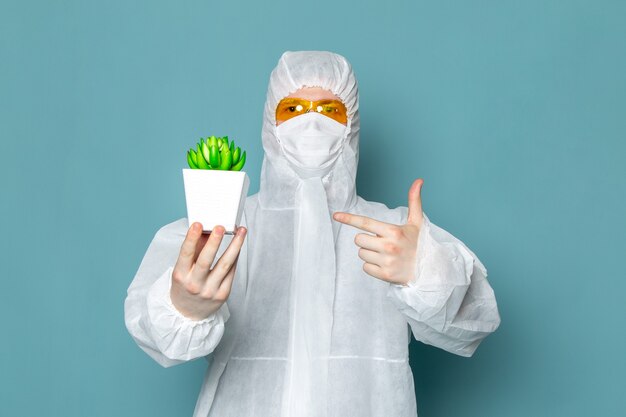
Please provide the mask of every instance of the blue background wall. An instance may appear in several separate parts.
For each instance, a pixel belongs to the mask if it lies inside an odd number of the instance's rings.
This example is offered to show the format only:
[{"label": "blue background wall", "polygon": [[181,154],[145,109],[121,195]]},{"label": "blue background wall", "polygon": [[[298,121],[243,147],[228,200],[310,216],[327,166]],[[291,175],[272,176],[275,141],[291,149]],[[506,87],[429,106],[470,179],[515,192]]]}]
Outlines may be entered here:
[{"label": "blue background wall", "polygon": [[[463,240],[486,264],[502,315],[501,329],[486,339],[472,358],[462,358],[413,341],[411,353],[420,417],[467,416],[616,416],[625,410],[625,362],[626,148],[626,1],[417,1],[313,3],[288,1],[252,2],[65,1],[1,1],[0,6],[0,117],[2,197],[0,407],[1,416],[191,416],[207,362],[200,360],[164,370],[137,347],[124,327],[123,306],[126,290],[153,235],[160,226],[186,216],[181,171],[186,150],[199,136],[226,132],[249,150],[247,169],[252,179],[251,194],[257,191],[262,152],[260,135],[263,107],[269,74],[283,50],[332,50],[349,58],[360,82],[362,130],[358,193],[392,207],[407,204],[406,194],[413,179],[424,177],[423,203],[431,220]],[[379,159],[382,144],[396,151]]]}]

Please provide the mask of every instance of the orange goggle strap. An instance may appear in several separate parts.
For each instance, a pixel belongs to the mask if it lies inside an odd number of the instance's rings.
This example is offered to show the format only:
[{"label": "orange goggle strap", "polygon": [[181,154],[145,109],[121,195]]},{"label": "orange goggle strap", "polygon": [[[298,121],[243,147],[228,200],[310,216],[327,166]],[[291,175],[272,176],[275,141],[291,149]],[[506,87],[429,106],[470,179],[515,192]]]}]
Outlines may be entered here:
[{"label": "orange goggle strap", "polygon": [[347,123],[347,110],[344,104],[339,100],[326,99],[313,101],[297,98],[283,98],[278,104],[276,108],[276,121],[283,122],[292,118],[306,113],[310,111],[315,111],[321,114],[329,117],[341,123]]}]

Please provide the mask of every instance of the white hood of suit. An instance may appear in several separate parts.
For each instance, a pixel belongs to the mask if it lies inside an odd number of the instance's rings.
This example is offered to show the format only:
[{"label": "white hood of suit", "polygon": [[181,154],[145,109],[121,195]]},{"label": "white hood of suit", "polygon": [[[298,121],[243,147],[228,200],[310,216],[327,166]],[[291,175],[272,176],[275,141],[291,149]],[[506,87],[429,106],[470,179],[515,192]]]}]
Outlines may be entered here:
[{"label": "white hood of suit", "polygon": [[270,77],[263,117],[262,136],[264,154],[259,193],[260,204],[264,208],[295,208],[296,189],[301,178],[292,168],[282,153],[276,134],[276,120],[275,116],[276,106],[282,98],[305,86],[317,86],[331,91],[343,101],[348,111],[347,134],[340,154],[331,171],[322,178],[327,197],[328,205],[331,210],[345,210],[354,204],[356,199],[355,185],[358,161],[359,139],[358,87],[354,73],[348,61],[340,55],[324,51],[287,51],[280,58]]}]

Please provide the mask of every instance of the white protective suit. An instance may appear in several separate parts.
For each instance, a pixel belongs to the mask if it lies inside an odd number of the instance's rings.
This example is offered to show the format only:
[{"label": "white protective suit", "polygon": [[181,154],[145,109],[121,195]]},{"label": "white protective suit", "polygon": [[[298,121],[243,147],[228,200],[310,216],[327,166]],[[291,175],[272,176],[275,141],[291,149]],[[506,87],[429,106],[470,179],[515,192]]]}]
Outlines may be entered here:
[{"label": "white protective suit", "polygon": [[[194,411],[194,417],[219,416],[305,416],[412,417],[417,415],[413,377],[407,356],[411,332],[417,340],[469,358],[484,338],[499,327],[500,319],[494,294],[486,278],[487,271],[475,254],[454,236],[430,222],[425,214],[418,241],[416,275],[407,286],[389,283],[365,274],[354,238],[362,230],[331,220],[333,211],[344,211],[395,224],[406,224],[408,207],[390,209],[380,203],[366,201],[356,194],[355,184],[359,144],[358,85],[351,67],[343,56],[323,51],[284,52],[270,77],[262,129],[264,155],[259,193],[246,198],[242,224],[249,229],[240,255],[230,297],[216,313],[199,322],[180,315],[169,299],[170,277],[189,226],[185,217],[159,228],[143,259],[125,299],[125,325],[137,344],[160,365],[168,367],[201,357],[211,358]],[[319,86],[331,91],[347,105],[349,119],[339,155],[331,165],[317,170],[300,169],[286,159],[276,133],[275,110],[280,99],[304,86]],[[219,249],[217,260],[233,237],[226,235]]]}]

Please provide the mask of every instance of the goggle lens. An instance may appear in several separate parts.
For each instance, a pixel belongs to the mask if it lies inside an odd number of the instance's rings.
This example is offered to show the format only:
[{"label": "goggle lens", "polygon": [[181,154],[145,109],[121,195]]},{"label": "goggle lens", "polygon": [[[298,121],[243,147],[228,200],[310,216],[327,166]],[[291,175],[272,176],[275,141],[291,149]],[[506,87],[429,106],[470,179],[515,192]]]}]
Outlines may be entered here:
[{"label": "goggle lens", "polygon": [[313,101],[296,98],[284,98],[278,103],[276,110],[276,118],[277,122],[283,122],[292,118],[306,113],[310,111],[314,111],[331,118],[343,124],[347,124],[347,110],[344,104],[339,100],[323,100]]}]

